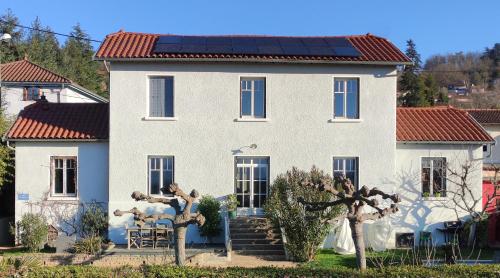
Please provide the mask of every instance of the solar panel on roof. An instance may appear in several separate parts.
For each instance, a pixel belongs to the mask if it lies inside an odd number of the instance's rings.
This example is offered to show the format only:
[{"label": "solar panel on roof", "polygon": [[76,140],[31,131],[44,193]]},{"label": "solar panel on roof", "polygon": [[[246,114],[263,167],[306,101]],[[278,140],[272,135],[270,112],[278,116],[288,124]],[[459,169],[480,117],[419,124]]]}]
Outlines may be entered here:
[{"label": "solar panel on roof", "polygon": [[336,56],[357,57],[361,55],[354,47],[348,39],[340,37],[281,37],[241,37],[219,36],[179,36],[170,35],[159,37],[152,52],[158,53],[193,54],[220,54],[275,55],[306,56]]}]

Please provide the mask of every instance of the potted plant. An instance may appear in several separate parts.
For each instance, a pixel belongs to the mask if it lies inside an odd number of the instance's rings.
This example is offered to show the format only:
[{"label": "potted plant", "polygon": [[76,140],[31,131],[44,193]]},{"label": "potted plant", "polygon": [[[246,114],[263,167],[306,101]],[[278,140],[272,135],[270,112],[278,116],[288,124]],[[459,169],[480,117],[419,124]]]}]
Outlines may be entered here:
[{"label": "potted plant", "polygon": [[440,198],[441,196],[441,192],[436,192],[434,195],[435,197]]},{"label": "potted plant", "polygon": [[423,192],[422,195],[425,199],[426,198],[430,197],[430,193],[428,192]]},{"label": "potted plant", "polygon": [[229,194],[231,195],[227,195],[225,203],[228,213],[230,219],[235,219],[236,217],[236,210],[239,203],[237,200],[236,195],[234,194]]}]

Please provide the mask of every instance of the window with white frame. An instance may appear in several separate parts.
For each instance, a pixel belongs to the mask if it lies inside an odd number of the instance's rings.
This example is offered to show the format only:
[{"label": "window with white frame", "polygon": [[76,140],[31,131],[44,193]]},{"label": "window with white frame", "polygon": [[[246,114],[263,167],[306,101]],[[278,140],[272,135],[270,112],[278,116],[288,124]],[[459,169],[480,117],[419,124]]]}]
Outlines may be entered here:
[{"label": "window with white frame", "polygon": [[253,208],[262,208],[267,197],[269,185],[269,157],[235,157],[235,192],[238,202],[238,207]]},{"label": "window with white frame", "polygon": [[333,162],[333,173],[334,177],[341,177],[343,176],[350,179],[353,184],[357,189],[358,185],[358,158],[354,157],[334,157]]},{"label": "window with white frame", "polygon": [[164,195],[161,190],[162,187],[167,187],[173,183],[174,183],[174,156],[156,156],[152,157],[149,157],[148,162],[149,182],[149,195]]},{"label": "window with white frame", "polygon": [[421,172],[422,192],[422,196],[427,197],[431,196],[438,197],[446,197],[446,158],[440,157],[423,157],[421,163]]},{"label": "window with white frame", "polygon": [[51,185],[52,187],[51,192],[53,196],[62,196],[75,197],[77,194],[77,158],[72,156],[68,157],[60,156],[51,157]]},{"label": "window with white frame", "polygon": [[245,118],[266,118],[266,105],[265,78],[241,78],[240,85],[240,117]]},{"label": "window with white frame", "polygon": [[334,97],[333,114],[334,118],[347,119],[359,119],[359,78],[334,78]]},{"label": "window with white frame", "polygon": [[149,117],[174,117],[174,78],[171,76],[156,76],[149,78]]}]

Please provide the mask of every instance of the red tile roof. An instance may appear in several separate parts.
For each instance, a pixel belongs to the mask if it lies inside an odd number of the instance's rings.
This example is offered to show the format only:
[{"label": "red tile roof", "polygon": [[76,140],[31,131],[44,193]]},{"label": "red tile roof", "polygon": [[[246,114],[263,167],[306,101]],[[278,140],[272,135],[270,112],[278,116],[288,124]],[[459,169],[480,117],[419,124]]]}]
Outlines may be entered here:
[{"label": "red tile roof", "polygon": [[232,60],[236,59],[241,60],[247,59],[269,61],[275,60],[298,61],[350,62],[365,63],[385,63],[408,64],[412,61],[387,39],[369,34],[365,35],[349,36],[344,36],[362,55],[358,57],[307,56],[300,56],[240,54],[203,53],[197,54],[161,53],[153,53],[154,46],[157,39],[161,36],[169,36],[167,35],[126,32],[120,31],[120,32],[108,34],[95,55],[95,59],[135,59],[139,58],[188,59],[223,59]]},{"label": "red tile roof", "polygon": [[105,103],[51,103],[39,101],[26,107],[21,111],[16,120],[6,135],[6,139],[14,141],[19,140],[100,140],[108,139],[109,135],[109,105]]},{"label": "red tile roof", "polygon": [[467,109],[466,111],[480,123],[483,124],[500,124],[500,109]]},{"label": "red tile roof", "polygon": [[26,59],[13,62],[4,64],[1,65],[1,74],[2,82],[21,82],[44,83],[55,83],[59,84],[64,83],[70,84],[72,81],[64,77],[40,66],[31,62]]},{"label": "red tile roof", "polygon": [[443,107],[423,108],[407,108],[401,107],[397,108],[397,126],[396,133],[397,141],[402,142],[490,142],[495,140],[465,111],[449,107],[441,106]]}]

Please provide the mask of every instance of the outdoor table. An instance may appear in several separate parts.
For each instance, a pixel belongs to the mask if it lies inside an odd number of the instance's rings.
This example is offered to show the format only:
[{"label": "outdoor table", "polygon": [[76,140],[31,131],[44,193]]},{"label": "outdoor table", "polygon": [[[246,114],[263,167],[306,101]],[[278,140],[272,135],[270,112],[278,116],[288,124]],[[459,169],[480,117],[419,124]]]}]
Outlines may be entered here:
[{"label": "outdoor table", "polygon": [[[139,249],[143,247],[143,241],[147,239],[148,240],[152,240],[152,244],[153,248],[156,248],[158,240],[169,240],[168,235],[173,233],[173,229],[169,227],[144,227],[142,228],[139,227],[135,228],[126,228],[127,234],[127,250],[134,246]],[[161,237],[161,239],[156,235],[167,235],[167,238]],[[144,236],[145,234],[150,236]]]}]

